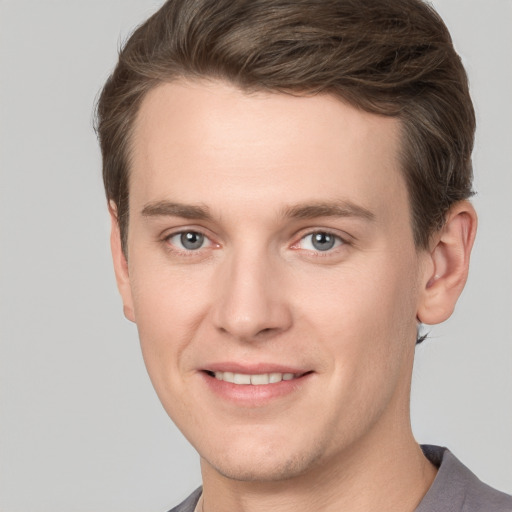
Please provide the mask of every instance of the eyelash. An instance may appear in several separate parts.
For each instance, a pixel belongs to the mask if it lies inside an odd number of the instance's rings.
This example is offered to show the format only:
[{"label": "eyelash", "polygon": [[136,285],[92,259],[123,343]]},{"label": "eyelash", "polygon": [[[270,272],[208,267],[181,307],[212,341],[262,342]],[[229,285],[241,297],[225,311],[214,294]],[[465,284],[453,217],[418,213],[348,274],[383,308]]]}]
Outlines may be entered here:
[{"label": "eyelash", "polygon": [[[211,241],[210,237],[198,230],[189,229],[187,230],[183,230],[166,235],[163,240],[166,244],[167,249],[172,252],[178,255],[187,257],[196,256],[205,248],[218,245]],[[204,238],[204,242],[208,242],[208,245],[205,247],[202,246],[197,249],[192,249],[180,248],[171,242],[173,238],[185,235],[187,234],[193,234],[198,235]]]},{"label": "eyelash", "polygon": [[[335,233],[326,229],[315,229],[307,232],[301,235],[297,242],[295,242],[289,247],[292,249],[309,252],[316,257],[327,257],[335,253],[337,249],[344,246],[351,245],[346,239]],[[189,229],[171,233],[164,236],[162,241],[165,242],[167,249],[171,252],[180,256],[191,257],[199,255],[203,249],[211,247],[220,247],[220,244],[213,242],[209,236],[199,230]],[[324,251],[319,250],[303,249],[298,246],[307,238],[316,235],[326,235],[334,238],[335,246]],[[203,237],[209,244],[205,247],[202,246],[196,249],[179,248],[171,242],[173,238],[187,234],[194,234]]]},{"label": "eyelash", "polygon": [[[308,252],[316,257],[327,257],[332,255],[336,253],[336,249],[338,249],[349,244],[346,239],[337,234],[325,229],[320,229],[316,230],[310,231],[302,235],[298,241],[291,246],[294,249],[300,250]],[[312,237],[316,235],[324,235],[334,238],[334,246],[323,251],[319,249],[302,249],[299,245],[305,241],[308,237]],[[313,245],[314,241],[310,241],[310,245]]]}]

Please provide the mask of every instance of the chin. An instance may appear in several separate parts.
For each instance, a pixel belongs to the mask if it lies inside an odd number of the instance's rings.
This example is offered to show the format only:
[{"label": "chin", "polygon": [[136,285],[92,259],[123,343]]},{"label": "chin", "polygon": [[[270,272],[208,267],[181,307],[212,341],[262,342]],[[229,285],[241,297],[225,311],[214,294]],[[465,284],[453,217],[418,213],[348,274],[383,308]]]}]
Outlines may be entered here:
[{"label": "chin", "polygon": [[260,446],[253,449],[236,449],[230,448],[228,452],[217,453],[212,456],[202,456],[203,461],[221,475],[227,478],[239,481],[254,482],[265,482],[280,481],[295,478],[306,473],[313,468],[321,457],[321,450],[311,452],[295,453],[285,446],[281,451],[272,446],[268,445],[264,447]]},{"label": "chin", "polygon": [[232,464],[225,461],[221,461],[217,464],[209,463],[218,473],[225,477],[233,480],[249,482],[263,482],[280,481],[294,478],[300,476],[305,472],[309,465],[304,459],[297,458],[279,462],[267,461],[263,464],[249,460]]}]

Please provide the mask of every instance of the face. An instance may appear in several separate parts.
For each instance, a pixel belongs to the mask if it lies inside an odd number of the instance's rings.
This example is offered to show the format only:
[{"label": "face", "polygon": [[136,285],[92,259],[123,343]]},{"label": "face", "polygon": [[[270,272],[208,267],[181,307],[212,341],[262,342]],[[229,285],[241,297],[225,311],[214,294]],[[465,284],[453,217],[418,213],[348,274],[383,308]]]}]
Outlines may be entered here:
[{"label": "face", "polygon": [[119,250],[118,234],[113,237],[118,278],[127,316],[136,322],[149,375],[165,409],[200,454],[207,469],[228,477],[249,480],[273,480],[302,475],[388,441],[408,422],[408,397],[416,330],[416,318],[423,272],[422,254],[414,246],[407,193],[399,164],[399,125],[396,120],[362,112],[330,96],[301,97],[267,93],[247,94],[222,82],[177,82],[156,87],[144,99],[134,128],[127,263]]}]

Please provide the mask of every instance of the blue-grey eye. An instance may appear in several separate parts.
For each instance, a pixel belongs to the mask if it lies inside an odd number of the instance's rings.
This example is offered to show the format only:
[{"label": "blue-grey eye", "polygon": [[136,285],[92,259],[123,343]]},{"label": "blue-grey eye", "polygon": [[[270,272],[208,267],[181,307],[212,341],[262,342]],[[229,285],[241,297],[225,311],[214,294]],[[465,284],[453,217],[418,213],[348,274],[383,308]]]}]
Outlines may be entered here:
[{"label": "blue-grey eye", "polygon": [[188,250],[197,250],[203,246],[205,237],[201,233],[191,231],[187,232],[180,233],[180,242],[183,247]]},{"label": "blue-grey eye", "polygon": [[333,235],[326,233],[316,233],[312,235],[312,244],[314,248],[320,251],[325,251],[329,250],[333,248],[335,243],[335,238]]},{"label": "blue-grey eye", "polygon": [[325,252],[330,250],[343,244],[343,242],[340,237],[327,232],[316,232],[307,235],[302,238],[300,245],[302,249],[313,251]]},{"label": "blue-grey eye", "polygon": [[184,232],[177,233],[171,236],[167,239],[168,243],[172,245],[181,250],[188,251],[194,251],[203,248],[209,244],[209,239],[207,238],[201,233],[194,231],[182,231]]}]

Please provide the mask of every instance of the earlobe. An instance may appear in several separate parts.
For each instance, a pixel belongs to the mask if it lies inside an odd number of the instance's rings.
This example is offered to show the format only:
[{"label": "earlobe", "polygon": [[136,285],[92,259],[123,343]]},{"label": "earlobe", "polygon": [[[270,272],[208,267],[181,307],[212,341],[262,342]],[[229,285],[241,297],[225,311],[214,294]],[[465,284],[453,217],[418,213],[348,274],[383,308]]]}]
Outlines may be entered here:
[{"label": "earlobe", "polygon": [[456,303],[465,285],[468,276],[470,255],[476,233],[477,221],[477,215],[472,205],[467,201],[463,201],[454,205],[447,214],[445,224],[433,238],[430,252],[428,256],[429,260],[422,285],[422,291],[418,308],[417,317],[420,322],[431,325],[441,323],[450,317],[453,312]]},{"label": "earlobe", "polygon": [[123,311],[126,318],[135,323],[135,318],[133,304],[128,268],[126,257],[122,249],[121,236],[120,232],[116,206],[111,200],[109,203],[109,211],[111,219],[111,234],[110,239],[114,268],[117,284],[123,303]]}]

